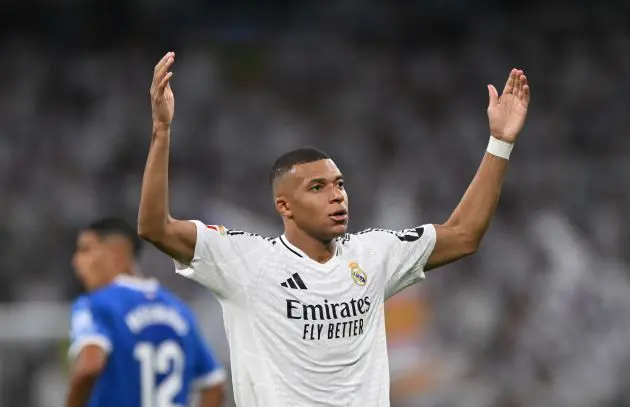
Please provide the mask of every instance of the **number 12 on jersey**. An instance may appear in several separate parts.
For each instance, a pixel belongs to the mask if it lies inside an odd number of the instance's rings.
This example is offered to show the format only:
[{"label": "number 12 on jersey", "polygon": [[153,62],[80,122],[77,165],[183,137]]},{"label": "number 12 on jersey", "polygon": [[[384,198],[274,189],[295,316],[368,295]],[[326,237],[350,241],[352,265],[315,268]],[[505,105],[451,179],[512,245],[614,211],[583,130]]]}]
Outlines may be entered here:
[{"label": "number 12 on jersey", "polygon": [[[148,342],[139,342],[134,349],[134,357],[140,362],[140,372],[141,394],[142,407],[180,407],[174,403],[174,398],[178,395],[182,388],[183,376],[185,357],[181,348],[174,340],[168,340],[156,345]],[[159,385],[156,384],[157,376],[166,374],[170,372]]]}]

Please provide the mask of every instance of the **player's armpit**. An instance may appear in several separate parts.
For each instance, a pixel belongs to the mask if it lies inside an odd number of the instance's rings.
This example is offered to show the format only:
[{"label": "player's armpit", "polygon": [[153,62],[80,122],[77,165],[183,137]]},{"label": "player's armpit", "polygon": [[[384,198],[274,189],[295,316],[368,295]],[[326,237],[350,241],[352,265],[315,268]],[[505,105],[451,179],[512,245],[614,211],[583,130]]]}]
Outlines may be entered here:
[{"label": "player's armpit", "polygon": [[107,354],[105,350],[97,345],[86,345],[80,352],[75,360],[72,372],[66,407],[83,407],[87,406],[93,387],[97,379],[105,367],[107,360]]},{"label": "player's armpit", "polygon": [[197,230],[195,224],[189,221],[178,220],[170,218],[163,230],[160,234],[145,234],[139,229],[140,237],[150,242],[161,251],[183,264],[189,265],[194,256],[197,237]]},{"label": "player's armpit", "polygon": [[427,271],[447,264],[474,253],[478,248],[478,239],[468,233],[465,233],[462,229],[446,224],[441,225],[435,225],[436,233],[436,241],[434,249],[427,262],[424,270]]},{"label": "player's armpit", "polygon": [[222,404],[225,397],[225,389],[223,384],[219,384],[205,389],[200,392],[200,396],[199,400],[198,407],[220,407]]}]

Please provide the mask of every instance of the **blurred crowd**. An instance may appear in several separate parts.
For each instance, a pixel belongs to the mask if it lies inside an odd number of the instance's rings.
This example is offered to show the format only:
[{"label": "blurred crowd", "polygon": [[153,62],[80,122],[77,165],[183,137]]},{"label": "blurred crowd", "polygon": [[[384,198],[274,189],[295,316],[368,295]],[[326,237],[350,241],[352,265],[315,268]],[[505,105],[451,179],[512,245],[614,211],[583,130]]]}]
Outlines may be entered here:
[{"label": "blurred crowd", "polygon": [[[630,99],[630,10],[628,2],[512,3],[508,8],[494,1],[372,2],[269,1],[267,5],[223,8],[218,4],[182,1],[176,10],[164,2],[139,2],[135,7],[111,9],[100,22],[96,2],[74,13],[58,11],[36,27],[4,29],[0,45],[5,60],[0,69],[4,81],[0,99],[0,207],[5,219],[0,225],[0,301],[6,305],[37,301],[68,302],[81,291],[69,265],[77,227],[103,215],[120,215],[135,221],[141,179],[150,138],[151,120],[148,92],[153,66],[165,51],[176,51],[173,87],[177,103],[172,138],[170,189],[172,214],[270,235],[279,234],[281,226],[274,213],[266,173],[277,155],[299,146],[314,145],[330,153],[347,177],[353,232],[370,226],[392,228],[445,221],[472,178],[488,141],[486,83],[501,88],[511,67],[524,68],[533,90],[530,117],[514,152],[499,211],[477,255],[428,275],[426,282],[405,294],[423,316],[410,344],[392,345],[392,372],[406,371],[405,360],[413,353],[414,373],[424,378],[414,391],[393,391],[394,406],[538,407],[630,406],[630,281],[629,220],[625,209],[630,207],[630,121],[627,116]],[[40,383],[62,383],[65,372],[56,344],[22,346],[1,342],[0,405],[53,406],[51,401],[40,402],[33,394],[62,394],[64,388]],[[147,249],[140,263],[145,274],[157,276],[189,301],[204,300],[211,294],[173,274],[172,264],[154,249]],[[35,381],[43,360],[58,360],[43,380]]]}]

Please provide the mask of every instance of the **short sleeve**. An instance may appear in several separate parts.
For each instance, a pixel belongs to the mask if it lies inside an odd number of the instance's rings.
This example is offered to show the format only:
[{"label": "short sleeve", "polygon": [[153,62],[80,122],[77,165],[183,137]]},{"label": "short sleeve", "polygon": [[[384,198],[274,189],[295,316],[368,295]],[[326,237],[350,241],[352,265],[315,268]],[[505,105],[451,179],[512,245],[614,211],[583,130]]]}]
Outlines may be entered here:
[{"label": "short sleeve", "polygon": [[98,311],[94,309],[88,297],[82,297],[73,304],[71,312],[69,357],[73,359],[79,354],[82,349],[89,345],[96,345],[103,349],[106,353],[110,353],[112,349],[112,339],[107,327]]},{"label": "short sleeve", "polygon": [[193,370],[193,381],[192,385],[195,390],[200,390],[221,384],[226,381],[226,371],[216,357],[212,349],[205,341],[197,324],[193,318],[192,325],[192,332],[195,350],[195,354]]},{"label": "short sleeve", "polygon": [[223,226],[207,225],[199,221],[191,221],[195,224],[197,231],[197,240],[193,259],[189,266],[175,261],[176,272],[186,277],[194,280],[207,287],[220,298],[228,298],[232,296],[256,276],[259,271],[259,266],[272,244],[270,239],[251,233],[227,229]]},{"label": "short sleeve", "polygon": [[371,229],[358,234],[367,241],[382,258],[385,266],[385,299],[389,298],[412,284],[424,279],[424,268],[435,246],[436,240],[436,229],[431,223],[416,227],[397,231],[378,229]]}]

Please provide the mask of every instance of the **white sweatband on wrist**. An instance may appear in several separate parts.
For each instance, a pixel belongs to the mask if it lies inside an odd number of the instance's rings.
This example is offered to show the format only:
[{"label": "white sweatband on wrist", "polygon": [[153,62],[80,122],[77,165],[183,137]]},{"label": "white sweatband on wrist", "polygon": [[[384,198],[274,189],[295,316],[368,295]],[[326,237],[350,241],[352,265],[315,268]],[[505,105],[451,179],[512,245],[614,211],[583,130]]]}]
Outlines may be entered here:
[{"label": "white sweatband on wrist", "polygon": [[497,139],[491,135],[489,141],[487,148],[487,152],[495,156],[509,160],[511,152],[513,148],[514,144],[510,143]]}]

